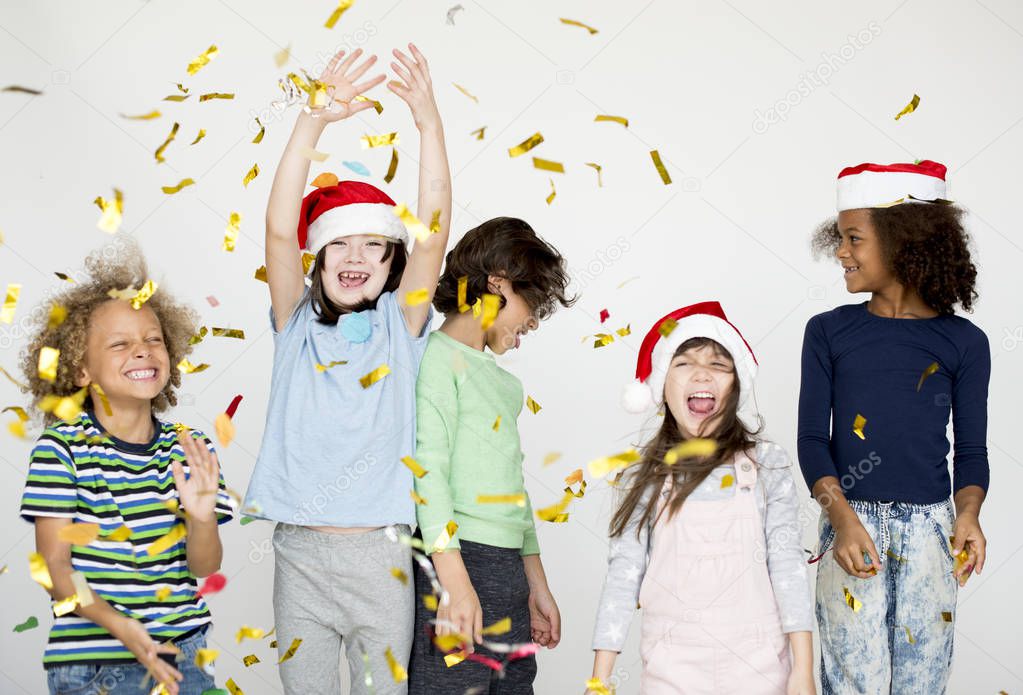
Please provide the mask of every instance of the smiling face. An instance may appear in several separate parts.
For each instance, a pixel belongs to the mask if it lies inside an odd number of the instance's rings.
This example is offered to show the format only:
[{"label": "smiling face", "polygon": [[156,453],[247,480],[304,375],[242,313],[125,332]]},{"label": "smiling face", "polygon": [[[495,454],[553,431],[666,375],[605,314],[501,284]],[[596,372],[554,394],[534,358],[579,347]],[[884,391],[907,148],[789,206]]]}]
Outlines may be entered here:
[{"label": "smiling face", "polygon": [[681,432],[688,438],[712,436],[720,424],[720,415],[734,387],[736,378],[734,363],[725,349],[715,342],[710,341],[703,345],[687,349],[676,354],[670,365],[665,382],[665,401]]},{"label": "smiling face", "polygon": [[149,403],[165,388],[170,376],[170,363],[161,325],[155,313],[146,305],[135,311],[127,301],[109,300],[97,307],[90,316],[84,359],[75,382],[80,387],[93,383],[100,385],[112,405],[137,405],[141,402]]},{"label": "smiling face", "polygon": [[493,323],[485,332],[485,345],[496,354],[501,354],[520,346],[522,337],[539,326],[539,322],[535,316],[533,310],[519,293],[514,292],[510,281],[500,276],[491,276],[489,287],[491,293],[503,296],[505,300],[505,306],[500,309]]},{"label": "smiling face", "polygon": [[320,278],[324,293],[335,304],[341,307],[356,306],[366,301],[374,301],[381,295],[388,279],[395,253],[387,254],[389,239],[376,235],[356,235],[335,239],[326,245],[320,271]]},{"label": "smiling face", "polygon": [[872,222],[869,209],[856,209],[839,212],[837,223],[841,241],[836,251],[836,257],[842,266],[847,289],[850,293],[869,292],[877,292],[894,281],[885,261],[879,236]]}]

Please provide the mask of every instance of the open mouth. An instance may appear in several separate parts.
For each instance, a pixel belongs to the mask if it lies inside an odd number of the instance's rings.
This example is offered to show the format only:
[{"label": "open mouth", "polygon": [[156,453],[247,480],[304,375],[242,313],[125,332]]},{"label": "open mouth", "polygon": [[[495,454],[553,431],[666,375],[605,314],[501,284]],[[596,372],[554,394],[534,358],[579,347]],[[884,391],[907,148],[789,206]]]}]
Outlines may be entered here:
[{"label": "open mouth", "polygon": [[708,391],[701,391],[693,394],[688,397],[687,402],[688,409],[691,414],[698,417],[706,417],[714,413],[717,404],[716,397]]},{"label": "open mouth", "polygon": [[152,368],[148,369],[137,369],[126,372],[125,375],[129,380],[136,382],[146,382],[155,381],[157,374],[157,370]]},{"label": "open mouth", "polygon": [[345,271],[338,274],[338,280],[342,287],[349,289],[359,288],[367,282],[370,276],[368,273],[353,271]]},{"label": "open mouth", "polygon": [[859,270],[859,266],[844,266],[844,272],[847,277],[850,274]]}]

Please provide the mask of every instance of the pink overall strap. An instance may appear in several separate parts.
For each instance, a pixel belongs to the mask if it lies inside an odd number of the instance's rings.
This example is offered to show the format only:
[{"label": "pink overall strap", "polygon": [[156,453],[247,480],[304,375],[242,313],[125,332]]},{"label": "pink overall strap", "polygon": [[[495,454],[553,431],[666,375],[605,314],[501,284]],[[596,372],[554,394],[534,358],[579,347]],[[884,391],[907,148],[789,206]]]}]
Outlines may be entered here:
[{"label": "pink overall strap", "polygon": [[740,453],[735,456],[736,481],[739,488],[754,488],[757,478],[756,465],[745,453]]}]

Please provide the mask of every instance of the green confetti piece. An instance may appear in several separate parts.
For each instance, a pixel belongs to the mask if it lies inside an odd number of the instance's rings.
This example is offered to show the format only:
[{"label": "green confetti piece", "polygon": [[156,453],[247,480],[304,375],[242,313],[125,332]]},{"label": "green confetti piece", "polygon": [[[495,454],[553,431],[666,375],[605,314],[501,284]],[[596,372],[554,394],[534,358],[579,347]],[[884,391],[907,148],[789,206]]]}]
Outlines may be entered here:
[{"label": "green confetti piece", "polygon": [[253,517],[249,516],[243,516],[240,520],[240,525],[246,525],[251,522],[257,520]]},{"label": "green confetti piece", "polygon": [[15,626],[13,630],[14,632],[19,633],[38,627],[39,623],[36,616],[31,616],[23,623]]}]

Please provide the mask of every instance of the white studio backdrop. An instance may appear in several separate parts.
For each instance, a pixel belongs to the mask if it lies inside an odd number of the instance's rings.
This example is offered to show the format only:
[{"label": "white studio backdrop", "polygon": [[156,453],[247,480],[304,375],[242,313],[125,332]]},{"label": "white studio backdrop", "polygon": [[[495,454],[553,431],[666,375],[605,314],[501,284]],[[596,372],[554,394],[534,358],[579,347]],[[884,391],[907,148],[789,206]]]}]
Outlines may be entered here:
[{"label": "white studio backdrop", "polygon": [[[61,284],[53,272],[81,273],[84,254],[112,240],[96,228],[95,197],[125,191],[124,234],[140,240],[159,286],[196,306],[205,324],[244,329],[246,340],[206,339],[192,356],[213,366],[184,378],[180,406],[169,416],[207,431],[236,393],[245,397],[236,417],[237,439],[220,454],[228,486],[244,491],[262,438],[272,354],[266,286],[252,278],[263,259],[263,215],[273,172],[297,112],[273,110],[279,76],[302,67],[315,75],[334,49],[361,47],[388,62],[390,49],[415,41],[429,59],[455,180],[452,243],[479,222],[497,215],[522,216],[567,256],[580,302],[557,314],[502,362],[544,409],[520,416],[528,490],[537,508],[559,500],[564,476],[592,459],[636,445],[642,422],[619,408],[620,389],[632,376],[639,341],[653,320],[682,304],[717,298],[750,341],[762,364],[757,397],[769,434],[794,456],[800,348],[804,323],[812,315],[851,301],[836,265],[811,259],[808,236],[834,209],[834,178],[843,165],[931,158],[948,164],[952,197],[968,208],[981,297],[972,318],[989,335],[993,356],[989,436],[992,487],[981,520],[991,545],[987,569],[960,592],[952,694],[1023,691],[1018,639],[1023,610],[1016,599],[1023,563],[1013,499],[1023,485],[1023,458],[1017,442],[1023,335],[1023,247],[1015,205],[1023,143],[1023,101],[1015,77],[1023,72],[1023,6],[1011,0],[972,1],[872,0],[856,3],[646,0],[614,3],[469,0],[446,21],[455,0],[358,0],[331,31],[322,25],[337,3],[135,0],[31,3],[0,1],[0,84],[42,89],[42,96],[0,92],[0,282],[24,285],[14,323],[0,326],[0,365],[11,371],[26,340],[25,318]],[[601,480],[571,505],[568,523],[539,525],[544,562],[564,619],[563,643],[539,656],[538,694],[581,692],[591,669],[590,637],[605,567],[610,494]],[[29,579],[26,557],[34,549],[33,529],[16,515],[33,438],[17,440],[0,432],[0,568],[0,692],[45,693],[41,656],[51,620],[45,593]],[[247,695],[283,692],[267,641],[234,643],[240,625],[272,627],[270,523],[224,527],[226,589],[211,598],[219,686],[231,676]],[[372,94],[386,109],[329,127],[319,147],[331,157],[311,168],[357,179],[340,162],[358,160],[394,199],[415,204],[418,138],[405,104],[382,88]],[[615,674],[622,695],[639,691],[638,614]],[[387,149],[360,150],[361,134],[400,132],[398,176],[386,186]],[[164,102],[180,80],[195,93],[232,92],[235,100]],[[224,226],[233,210],[243,215],[236,252],[221,251]],[[584,336],[629,325],[633,334],[598,350]],[[506,150],[539,130],[546,141],[529,155],[511,160]],[[806,495],[803,545],[815,544],[817,509]],[[220,54],[193,78],[184,68],[212,43]],[[0,379],[0,406],[28,404],[12,384]],[[182,127],[161,165],[152,156],[176,120]],[[565,163],[565,175],[532,169],[533,155]],[[658,149],[673,182],[664,186],[650,160]],[[197,184],[171,196],[159,190],[187,176]],[[893,120],[914,93],[922,97],[916,113]],[[593,121],[597,113],[625,116],[630,126]],[[157,108],[163,116],[146,122],[121,118]],[[34,631],[12,632],[31,614],[41,622]],[[291,61],[278,69],[273,56],[290,44]],[[252,144],[257,115],[267,129],[262,144]],[[246,188],[241,178],[257,162],[262,173]],[[562,24],[560,17],[586,22],[600,33]],[[241,659],[252,652],[263,662],[247,669]],[[564,456],[546,468],[541,461],[553,450]],[[601,164],[603,187],[586,161]],[[479,98],[477,104],[458,91],[455,82]],[[486,125],[483,141],[469,134]],[[200,127],[206,139],[190,147]]]}]

